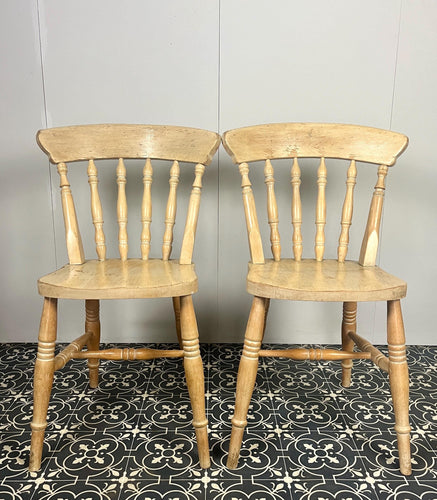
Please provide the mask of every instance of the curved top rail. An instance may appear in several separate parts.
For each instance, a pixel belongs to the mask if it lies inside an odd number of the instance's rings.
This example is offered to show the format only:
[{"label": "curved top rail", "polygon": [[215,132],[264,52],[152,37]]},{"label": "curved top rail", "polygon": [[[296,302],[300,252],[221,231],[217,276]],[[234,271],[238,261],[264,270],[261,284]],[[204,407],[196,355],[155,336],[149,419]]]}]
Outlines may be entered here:
[{"label": "curved top rail", "polygon": [[52,163],[59,163],[94,159],[129,158],[144,158],[174,160],[209,165],[220,143],[220,136],[214,132],[193,128],[163,125],[102,124],[100,125],[90,125],[70,126],[40,130],[37,134],[37,141],[42,150],[48,155]]},{"label": "curved top rail", "polygon": [[248,162],[275,158],[318,157],[347,159],[391,166],[408,145],[408,138],[404,135],[396,132],[375,128],[356,125],[321,123],[274,123],[247,127],[231,130],[223,134],[223,145],[235,163]]}]

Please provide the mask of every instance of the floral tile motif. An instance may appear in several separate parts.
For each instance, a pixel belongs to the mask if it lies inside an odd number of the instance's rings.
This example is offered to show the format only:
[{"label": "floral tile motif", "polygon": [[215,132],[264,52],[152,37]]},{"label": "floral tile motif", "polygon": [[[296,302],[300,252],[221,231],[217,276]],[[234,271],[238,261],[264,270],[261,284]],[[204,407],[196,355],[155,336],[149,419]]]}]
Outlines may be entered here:
[{"label": "floral tile motif", "polygon": [[[370,477],[387,480],[396,480],[403,477],[399,472],[399,461],[395,431],[390,432],[359,432],[354,434],[354,439],[357,445],[357,451],[365,463],[366,469]],[[413,472],[412,477],[417,480],[420,478],[428,480],[437,480],[437,465],[436,456],[430,448],[429,443],[420,433],[413,432],[411,436],[411,444],[412,466]]]},{"label": "floral tile motif", "polygon": [[122,395],[117,396],[110,394],[106,396],[98,396],[91,395],[80,398],[74,413],[69,421],[68,428],[75,431],[81,432],[98,431],[96,432],[123,430],[129,431],[133,429],[137,423],[143,400],[139,396],[130,397]]},{"label": "floral tile motif", "polygon": [[54,453],[45,471],[46,477],[62,481],[73,480],[114,480],[122,476],[126,467],[129,452],[133,436],[128,432],[80,433],[67,431],[63,433]]},{"label": "floral tile motif", "polygon": [[270,386],[279,387],[285,396],[291,394],[297,396],[308,396],[315,393],[317,394],[328,389],[324,372],[316,366],[314,368],[310,362],[295,362],[287,359],[287,363],[279,363],[275,365],[275,369],[268,370],[266,374],[268,378]]},{"label": "floral tile motif", "polygon": [[409,483],[404,482],[406,481],[383,481],[375,483],[375,496],[371,498],[386,500],[434,500],[437,496],[437,482]]},{"label": "floral tile motif", "polygon": [[275,481],[264,481],[260,480],[248,482],[243,480],[240,484],[229,481],[215,481],[210,484],[208,489],[206,498],[213,500],[292,500],[288,486],[279,478]]},{"label": "floral tile motif", "polygon": [[341,415],[338,410],[335,400],[330,395],[323,392],[319,395],[303,396],[296,397],[286,396],[279,402],[275,408],[278,427],[284,432],[289,431],[325,429],[340,430],[345,428],[344,422]]},{"label": "floral tile motif", "polygon": [[[214,366],[209,370],[208,377],[208,381],[210,385],[217,388],[222,395],[226,393],[234,395],[236,390],[236,385],[238,369],[238,366]],[[256,382],[254,389],[254,394],[264,391],[267,391],[269,387],[269,380],[261,364],[260,365],[257,372]]]},{"label": "floral tile motif", "polygon": [[[234,411],[236,379],[242,348],[241,344],[201,344],[201,352],[204,363],[207,414],[212,467],[203,471],[199,465],[189,397],[181,359],[162,359],[129,362],[101,361],[98,389],[89,389],[87,361],[74,360],[56,374],[50,404],[41,471],[31,473],[27,471],[32,413],[33,366],[36,354],[36,344],[0,344],[0,499],[11,500],[280,500],[380,500],[437,500],[437,346],[409,346],[407,351],[410,373],[410,413],[413,474],[406,478],[399,473],[394,420],[388,376],[364,360],[355,361],[350,388],[341,387],[341,365],[337,362],[296,362],[283,358],[260,358],[238,469],[228,470],[226,465],[231,427],[230,419]],[[177,344],[138,344],[137,347],[176,348]],[[270,345],[266,349],[292,346]]]},{"label": "floral tile motif", "polygon": [[341,385],[342,372],[340,363],[336,362],[328,362],[325,371],[326,378],[331,389],[338,394],[344,397],[352,397],[363,394],[370,395],[381,395],[390,396],[390,389],[388,375],[383,372],[369,361],[354,362],[352,370],[351,385],[346,388]]},{"label": "floral tile motif", "polygon": [[24,481],[20,482],[10,482],[4,479],[0,484],[0,497],[3,500],[30,500],[35,493],[36,487],[33,483]]},{"label": "floral tile motif", "polygon": [[393,407],[391,402],[391,398],[376,395],[368,397],[364,395],[351,397],[340,397],[335,400],[344,418],[347,427],[354,431],[375,430],[379,431],[386,430],[390,430],[394,428],[394,416]]},{"label": "floral tile motif", "polygon": [[153,432],[138,432],[134,441],[126,471],[127,477],[134,477],[140,480],[156,480],[160,478],[164,480],[168,480],[175,477],[183,477],[189,480],[193,469],[199,468],[198,459],[193,430],[193,433],[185,433],[169,431],[161,433]]},{"label": "floral tile motif", "polygon": [[181,431],[187,430],[189,432],[193,430],[192,423],[193,416],[188,392],[184,397],[170,397],[166,395],[155,395],[151,396],[144,401],[144,405],[138,417],[138,427],[143,430],[154,431],[166,430]]},{"label": "floral tile motif", "polygon": [[[32,474],[27,470],[28,465],[30,445],[30,433],[22,431],[14,433],[0,433],[0,479],[26,481],[32,479]],[[44,442],[42,464],[42,470],[46,467],[59,439],[59,434],[55,433],[47,432]]]},{"label": "floral tile motif", "polygon": [[[11,432],[18,429],[28,432],[33,413],[33,397],[30,393],[20,395],[15,397],[12,404],[3,416],[1,420],[3,424],[2,429],[5,432]],[[48,420],[47,431],[59,431],[67,426],[75,411],[78,401],[76,397],[72,396],[68,396],[63,398],[53,394],[50,400],[48,411]]]},{"label": "floral tile motif", "polygon": [[0,380],[0,398],[15,397],[24,392],[29,393],[31,389],[30,385],[31,381],[32,373],[30,370],[22,370],[18,368],[14,368],[13,366],[2,367],[2,376]]},{"label": "floral tile motif", "polygon": [[286,459],[286,469],[290,476],[303,480],[319,480],[323,479],[340,480],[347,478],[356,479],[365,476],[365,468],[360,456],[356,453],[354,440],[349,432],[336,432],[316,431],[311,433],[305,432],[296,432],[284,433],[280,436],[284,444],[284,455]]},{"label": "floral tile motif", "polygon": [[242,445],[237,469],[231,470],[226,467],[228,452],[230,433],[226,433],[210,432],[210,440],[211,456],[215,472],[214,477],[222,479],[237,479],[243,477],[249,479],[269,480],[277,476],[283,467],[281,444],[278,434],[274,432],[247,432],[246,430]]},{"label": "floral tile motif", "polygon": [[[269,393],[263,394],[258,392],[252,396],[247,417],[248,427],[251,431],[272,431],[276,426],[276,417],[274,409],[279,403],[277,397],[273,402]],[[216,395],[209,400],[209,428],[213,431],[219,431],[232,428],[231,420],[235,409],[235,395],[226,395],[221,397]]]},{"label": "floral tile motif", "polygon": [[205,494],[203,486],[200,482],[185,481],[180,484],[167,481],[143,481],[133,478],[127,478],[119,497],[118,500],[205,500]]},{"label": "floral tile motif", "polygon": [[70,500],[116,500],[120,493],[120,485],[115,482],[101,481],[55,481],[49,480],[38,484],[35,494],[32,496],[32,500],[51,500],[55,499]]},{"label": "floral tile motif", "polygon": [[337,481],[328,480],[314,481],[294,481],[292,484],[292,496],[293,500],[358,500],[370,500],[379,499],[377,488],[373,482],[368,480],[364,476],[362,479]]},{"label": "floral tile motif", "polygon": [[431,391],[433,392],[423,394],[423,397],[411,398],[410,405],[410,416],[413,427],[428,432],[437,432],[437,391]]}]

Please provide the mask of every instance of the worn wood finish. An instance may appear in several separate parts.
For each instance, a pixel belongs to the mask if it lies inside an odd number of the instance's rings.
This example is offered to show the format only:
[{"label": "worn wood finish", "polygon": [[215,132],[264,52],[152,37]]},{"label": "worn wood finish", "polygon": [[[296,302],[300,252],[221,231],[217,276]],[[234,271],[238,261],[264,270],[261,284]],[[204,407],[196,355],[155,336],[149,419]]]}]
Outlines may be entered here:
[{"label": "worn wood finish", "polygon": [[71,188],[67,176],[67,165],[64,163],[59,163],[57,169],[60,177],[61,199],[64,218],[65,234],[67,250],[70,264],[81,264],[85,260],[83,247],[76,214]]},{"label": "worn wood finish", "polygon": [[244,430],[247,424],[247,415],[256,379],[259,357],[259,353],[264,332],[264,326],[266,314],[266,299],[254,296],[246,330],[244,344],[238,372],[235,405],[235,410],[232,420],[232,430],[227,463],[227,468],[234,469],[237,467]]},{"label": "worn wood finish", "polygon": [[[357,324],[357,302],[343,302],[343,315],[341,332],[342,348],[345,351],[352,352],[354,347],[354,342],[350,336],[350,334],[356,332]],[[351,382],[351,372],[353,364],[352,358],[342,361],[342,387],[349,387]]]},{"label": "worn wood finish", "polygon": [[163,350],[144,348],[114,348],[112,349],[98,350],[94,351],[90,350],[77,352],[73,353],[72,358],[77,359],[88,359],[89,361],[93,361],[101,359],[112,360],[147,360],[159,358],[176,358],[183,357],[184,354],[182,350]]},{"label": "worn wood finish", "polygon": [[251,254],[251,259],[253,263],[259,264],[264,262],[264,256],[258,222],[254,198],[249,177],[249,167],[246,163],[242,163],[239,168],[242,179],[241,185],[242,189],[243,201],[246,218],[246,224],[250,250]]},{"label": "worn wood finish", "polygon": [[95,236],[96,250],[99,260],[105,260],[106,256],[106,251],[105,236],[103,230],[103,213],[98,188],[98,174],[96,166],[93,160],[90,160],[88,166],[88,181],[90,186],[91,196],[91,206],[92,218],[95,229]]},{"label": "worn wood finish", "polygon": [[327,170],[324,158],[321,158],[320,166],[317,173],[318,195],[316,209],[316,226],[315,249],[316,261],[322,261],[325,247],[325,235],[324,231],[326,223],[326,198],[325,193],[327,181]]},{"label": "worn wood finish", "polygon": [[[38,143],[57,166],[60,177],[62,205],[64,216],[69,264],[41,278],[38,283],[39,293],[45,297],[39,339],[39,348],[35,369],[35,398],[30,457],[30,470],[37,471],[40,466],[50,393],[54,371],[62,368],[70,359],[88,359],[90,386],[97,387],[99,360],[148,360],[160,357],[183,357],[188,388],[192,405],[201,467],[210,465],[205,410],[202,361],[200,357],[198,334],[191,295],[197,291],[197,279],[192,259],[200,202],[203,172],[219,145],[219,135],[212,132],[181,127],[129,125],[92,125],[43,130],[38,133]],[[164,350],[122,348],[100,349],[100,321],[99,304],[101,299],[134,299],[172,297],[180,349]],[[71,189],[67,176],[67,163],[88,159],[87,171],[91,198],[91,215],[95,230],[95,238],[98,260],[85,260]],[[115,180],[118,192],[116,210],[119,231],[118,238],[120,259],[106,259],[106,244],[103,229],[103,214],[98,185],[97,159],[118,159]],[[152,188],[153,176],[152,159],[171,160],[169,194],[165,219],[162,259],[150,259],[152,207]],[[145,162],[142,172],[143,191],[141,205],[140,258],[128,259],[127,213],[128,207],[126,192],[127,179],[125,161],[134,158],[142,158]],[[54,356],[56,333],[56,307],[58,298],[69,299],[81,299],[85,301],[85,333],[71,343],[58,355]],[[180,161],[195,164],[195,177],[189,203],[181,253],[178,259],[169,260],[173,239],[173,228],[176,216],[176,195],[180,171]]]},{"label": "worn wood finish", "polygon": [[314,361],[319,360],[336,360],[363,359],[370,359],[371,357],[370,353],[366,352],[355,352],[341,351],[337,349],[327,349],[329,348],[319,349],[292,348],[294,349],[266,350],[259,350],[259,357],[283,357],[295,360],[310,360]]},{"label": "worn wood finish", "polygon": [[406,356],[405,337],[403,321],[400,301],[396,300],[387,302],[387,337],[389,360],[389,377],[395,417],[395,429],[397,436],[401,474],[410,475],[412,471],[411,464],[410,437],[411,428],[409,422],[409,381],[408,368]]},{"label": "worn wood finish", "polygon": [[170,177],[169,181],[170,187],[166,211],[165,222],[165,230],[163,239],[162,254],[163,260],[168,260],[172,251],[173,235],[173,230],[175,222],[177,202],[176,194],[179,181],[180,170],[178,162],[174,161],[170,170]]},{"label": "worn wood finish", "polygon": [[282,259],[279,263],[267,258],[264,265],[249,264],[249,271],[247,277],[247,291],[253,295],[257,295],[274,299],[321,301],[344,301],[351,302],[391,300],[406,297],[406,283],[375,266],[366,268],[353,261],[339,263],[335,260],[326,260],[322,262],[318,262],[312,259],[305,259],[299,262],[292,259]]},{"label": "worn wood finish", "polygon": [[300,195],[301,173],[297,158],[295,158],[291,170],[292,200],[292,215],[293,235],[292,239],[293,243],[293,254],[296,261],[301,261],[303,249],[301,228],[302,224],[302,207]]},{"label": "worn wood finish", "polygon": [[44,435],[47,424],[47,413],[53,381],[55,364],[55,345],[57,330],[57,300],[53,298],[45,298],[43,307],[38,340],[38,350],[35,364],[34,385],[34,394],[33,419],[31,425],[31,440],[29,470],[36,471],[40,469],[43,447]]},{"label": "worn wood finish", "polygon": [[368,341],[357,334],[351,331],[348,334],[348,335],[355,345],[362,351],[368,352],[370,355],[370,359],[381,369],[386,372],[389,372],[389,359],[378,349],[374,346]]},{"label": "worn wood finish", "polygon": [[124,262],[118,259],[108,259],[104,261],[90,260],[80,265],[68,265],[39,279],[38,284],[39,293],[44,296],[60,298],[77,299],[115,299],[172,297],[191,294],[197,291],[198,284],[193,264],[181,266],[176,260],[164,261],[157,259],[150,259],[146,261],[139,259],[130,259]]},{"label": "worn wood finish", "polygon": [[267,189],[267,206],[268,220],[270,227],[270,238],[272,254],[275,261],[279,261],[281,257],[281,251],[280,236],[278,228],[279,220],[278,215],[278,211],[274,187],[274,170],[270,160],[266,160],[264,172]]},{"label": "worn wood finish", "polygon": [[[228,467],[236,468],[258,365],[258,357],[286,357],[297,360],[342,359],[342,386],[349,387],[351,380],[352,359],[370,359],[381,369],[389,371],[392,396],[394,403],[401,473],[411,473],[408,414],[408,372],[405,355],[405,343],[399,299],[406,296],[406,283],[375,266],[387,170],[407,146],[408,139],[400,133],[353,125],[285,123],[254,126],[226,132],[223,137],[224,147],[239,166],[243,181],[243,197],[251,256],[247,277],[247,291],[254,296],[237,379],[237,389],[228,460]],[[342,350],[301,348],[265,350],[260,349],[270,299],[343,302]],[[326,204],[327,161],[330,157],[348,161],[346,187],[341,218],[341,227],[336,260],[324,260],[326,216],[328,212]],[[346,260],[348,250],[354,203],[354,192],[357,176],[357,161],[378,164],[378,178],[373,195],[359,261]],[[291,170],[291,220],[293,228],[292,242],[294,259],[281,258],[278,249],[279,238],[273,160],[281,158],[293,159]],[[303,259],[302,222],[302,199],[305,194],[301,185],[302,177],[298,159],[307,157],[320,159],[316,182],[317,186],[315,252],[315,259]],[[387,301],[389,357],[385,357],[379,350],[357,334],[357,301]],[[264,175],[267,188],[267,213],[270,226],[270,238],[274,259],[264,260],[253,192],[249,179],[249,161],[265,161]],[[354,353],[354,345],[361,351]]]},{"label": "worn wood finish", "polygon": [[48,155],[51,162],[57,164],[85,160],[130,158],[176,160],[183,162],[198,163],[209,165],[220,143],[220,136],[213,132],[193,128],[162,125],[108,124],[101,125],[84,125],[53,128],[39,131],[37,135],[38,144]]},{"label": "worn wood finish", "polygon": [[178,341],[179,345],[182,350],[182,338],[181,333],[180,312],[180,297],[173,297],[172,300],[175,319],[175,324]]},{"label": "worn wood finish", "polygon": [[151,242],[151,232],[150,228],[152,220],[152,207],[151,188],[153,180],[153,170],[150,158],[147,158],[143,171],[143,185],[144,187],[141,214],[142,229],[141,238],[141,255],[143,260],[147,260],[149,257]]},{"label": "worn wood finish", "polygon": [[117,211],[117,217],[119,228],[119,232],[118,237],[120,258],[123,261],[127,260],[128,250],[128,237],[127,230],[128,212],[126,196],[126,185],[127,181],[126,176],[126,168],[123,159],[120,157],[116,171],[116,175],[118,188]]},{"label": "worn wood finish", "polygon": [[235,163],[249,162],[277,158],[299,158],[303,157],[326,158],[340,158],[386,165],[391,166],[408,145],[408,138],[402,134],[385,130],[357,125],[317,123],[276,123],[246,127],[225,132],[223,136],[223,144]]},{"label": "worn wood finish", "polygon": [[[101,329],[100,320],[100,304],[99,300],[85,300],[85,311],[86,315],[85,324],[85,332],[91,333],[87,342],[87,347],[89,351],[99,351],[100,347],[100,333]],[[99,359],[89,359],[88,362],[90,387],[95,389],[98,385],[99,375]]]},{"label": "worn wood finish", "polygon": [[372,199],[365,233],[363,239],[359,260],[360,264],[363,266],[375,266],[379,241],[379,232],[382,212],[385,189],[385,180],[388,170],[387,166],[381,165],[378,170],[378,178]]},{"label": "worn wood finish", "polygon": [[185,227],[180,257],[180,264],[191,264],[198,219],[202,186],[202,177],[205,169],[204,165],[198,164],[195,169],[195,179],[192,186]]},{"label": "worn wood finish", "polygon": [[339,239],[338,254],[338,262],[344,262],[347,254],[349,241],[349,232],[352,221],[353,209],[353,197],[357,174],[356,164],[355,160],[352,160],[348,169],[346,184],[347,186],[345,198],[342,211],[341,227],[341,231]]},{"label": "worn wood finish", "polygon": [[204,380],[204,374],[200,352],[199,339],[196,319],[193,304],[192,296],[184,296],[180,298],[181,308],[180,312],[181,322],[181,333],[184,358],[184,366],[186,379],[193,412],[193,425],[195,429],[198,448],[200,467],[205,468],[210,467],[210,461],[207,426],[207,421],[205,409]]},{"label": "worn wood finish", "polygon": [[55,357],[54,366],[54,370],[56,371],[63,368],[69,360],[73,359],[75,353],[80,352],[85,346],[88,342],[93,332],[87,332],[72,342],[66,347],[57,355]]}]

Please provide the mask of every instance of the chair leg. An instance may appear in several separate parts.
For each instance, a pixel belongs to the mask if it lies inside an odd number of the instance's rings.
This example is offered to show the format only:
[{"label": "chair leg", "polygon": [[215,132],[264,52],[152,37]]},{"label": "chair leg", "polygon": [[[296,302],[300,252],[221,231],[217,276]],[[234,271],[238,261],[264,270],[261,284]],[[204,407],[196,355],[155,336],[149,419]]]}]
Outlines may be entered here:
[{"label": "chair leg", "polygon": [[175,318],[176,328],[176,330],[178,341],[180,348],[183,348],[182,343],[181,331],[180,316],[180,310],[181,306],[180,297],[174,297],[172,298],[173,302],[173,306]]},{"label": "chair leg", "polygon": [[409,422],[409,384],[408,367],[406,358],[405,337],[400,300],[387,301],[387,330],[389,361],[389,378],[395,416],[395,428],[397,435],[400,469],[401,473],[405,475],[411,475],[410,427]]},{"label": "chair leg", "polygon": [[[86,314],[85,327],[85,331],[92,333],[87,345],[88,349],[94,351],[98,351],[100,346],[100,330],[99,305],[99,300],[86,300],[85,303]],[[94,388],[98,387],[99,371],[99,359],[89,359],[88,361],[89,375],[90,387]]]},{"label": "chair leg", "polygon": [[31,471],[36,471],[40,469],[45,431],[47,424],[47,413],[53,381],[54,375],[54,357],[57,326],[57,299],[53,298],[44,298],[44,302],[40,325],[38,341],[38,348],[34,373],[34,398],[33,419],[31,425],[31,439],[29,469]]},{"label": "chair leg", "polygon": [[232,419],[232,428],[227,466],[228,468],[233,469],[237,467],[244,430],[247,424],[247,415],[251,398],[255,384],[258,366],[259,352],[264,334],[266,311],[266,299],[254,296],[246,330],[244,344],[238,372],[234,415]]},{"label": "chair leg", "polygon": [[268,314],[270,306],[270,298],[266,298],[265,301],[265,313],[264,322],[263,333],[263,337],[264,337],[266,329],[267,321]]},{"label": "chair leg", "polygon": [[[342,349],[345,351],[352,352],[354,347],[354,343],[348,335],[348,331],[356,332],[357,325],[356,321],[357,313],[357,302],[344,302],[343,305],[342,337]],[[349,387],[351,382],[351,374],[353,363],[352,359],[342,360],[342,387]]]},{"label": "chair leg", "polygon": [[182,344],[184,352],[184,366],[187,384],[193,412],[193,425],[195,429],[196,435],[200,467],[205,468],[210,468],[210,459],[208,439],[207,421],[205,409],[205,399],[204,374],[202,360],[200,354],[200,350],[197,325],[192,298],[191,296],[184,296],[180,298],[180,308],[181,331]]}]

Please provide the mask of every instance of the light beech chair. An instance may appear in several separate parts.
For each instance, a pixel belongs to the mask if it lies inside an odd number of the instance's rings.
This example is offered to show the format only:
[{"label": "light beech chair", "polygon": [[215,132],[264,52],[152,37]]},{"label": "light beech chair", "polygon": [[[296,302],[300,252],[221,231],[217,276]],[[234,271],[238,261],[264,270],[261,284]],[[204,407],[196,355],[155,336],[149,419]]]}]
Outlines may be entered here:
[{"label": "light beech chair", "polygon": [[[388,170],[407,146],[409,140],[404,135],[389,131],[353,125],[306,123],[285,123],[254,126],[228,131],[223,136],[224,147],[239,166],[251,259],[247,277],[247,291],[254,296],[247,327],[237,380],[235,412],[232,421],[232,432],[227,466],[232,469],[237,466],[249,406],[254,386],[260,356],[281,356],[296,360],[342,360],[342,386],[349,387],[351,379],[352,358],[368,358],[388,374],[393,402],[401,472],[406,475],[411,473],[408,403],[408,368],[406,359],[405,340],[400,299],[406,296],[406,283],[375,266],[377,254],[386,177]],[[297,301],[343,301],[342,349],[303,349],[261,350],[270,298]],[[325,193],[328,158],[347,160],[346,188],[340,225],[340,232],[336,260],[324,260],[326,209]],[[376,182],[358,261],[346,260],[349,241],[349,229],[352,221],[354,190],[357,174],[357,161],[378,165]],[[298,158],[318,158],[317,185],[315,252],[315,259],[302,259],[302,232],[301,173]],[[273,159],[290,159],[291,173],[291,218],[293,229],[292,243],[294,259],[281,259],[281,244],[278,226],[278,207],[275,194]],[[388,358],[356,333],[357,301],[387,301],[387,326]],[[266,259],[264,255],[254,196],[249,178],[249,162],[264,161],[264,173],[267,192],[267,211],[273,259]],[[337,169],[338,161],[331,161]],[[353,352],[355,344],[360,352]]]},{"label": "light beech chair", "polygon": [[[38,343],[34,380],[34,406],[29,469],[36,472],[40,467],[49,400],[55,371],[62,368],[71,358],[88,359],[90,387],[97,388],[99,359],[124,360],[145,360],[161,357],[183,357],[187,384],[192,406],[200,463],[204,469],[210,466],[204,396],[204,378],[192,295],[198,287],[192,256],[198,217],[203,173],[218,147],[220,139],[217,133],[197,129],[171,126],[137,125],[117,125],[74,126],[41,130],[37,136],[38,144],[56,166],[59,174],[69,264],[39,280],[38,289],[44,300]],[[172,297],[180,350],[118,349],[99,350],[100,334],[99,299],[150,299],[159,297]],[[95,227],[96,260],[85,259],[72,193],[67,175],[67,163],[86,160],[90,191],[92,220]],[[98,187],[97,160],[115,159],[114,170],[118,194],[116,206],[118,225],[118,245],[120,258],[107,259],[102,209]],[[163,228],[162,259],[149,258],[151,241],[152,199],[151,193],[153,176],[152,160],[170,160],[170,185]],[[144,184],[141,209],[141,225],[138,236],[140,258],[128,258],[126,175],[125,159],[145,159],[138,179]],[[74,341],[55,357],[55,344],[57,332],[57,299],[82,299],[85,303],[85,333]],[[176,196],[180,173],[180,162],[195,163],[195,172],[179,259],[170,261],[176,212]],[[111,168],[106,161],[101,168]]]}]

